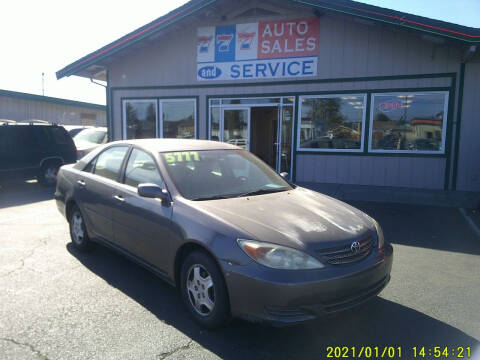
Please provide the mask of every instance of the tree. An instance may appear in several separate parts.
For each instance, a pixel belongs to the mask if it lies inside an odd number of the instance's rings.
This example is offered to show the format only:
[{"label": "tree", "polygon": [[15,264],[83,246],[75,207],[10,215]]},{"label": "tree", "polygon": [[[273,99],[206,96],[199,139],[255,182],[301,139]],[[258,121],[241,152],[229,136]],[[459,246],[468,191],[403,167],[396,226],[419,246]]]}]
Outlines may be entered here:
[{"label": "tree", "polygon": [[341,100],[337,98],[327,98],[323,99],[317,99],[312,102],[312,118],[315,125],[316,132],[319,132],[323,134],[328,130],[331,130],[343,124],[345,119],[340,110],[341,108]]}]

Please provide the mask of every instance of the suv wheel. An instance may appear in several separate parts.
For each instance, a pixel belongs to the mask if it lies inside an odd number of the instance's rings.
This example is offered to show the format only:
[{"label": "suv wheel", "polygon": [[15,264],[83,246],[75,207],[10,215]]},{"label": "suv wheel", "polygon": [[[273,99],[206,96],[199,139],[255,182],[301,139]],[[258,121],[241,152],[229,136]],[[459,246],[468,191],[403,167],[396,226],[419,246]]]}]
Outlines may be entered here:
[{"label": "suv wheel", "polygon": [[71,239],[74,246],[79,250],[87,250],[90,244],[90,241],[87,232],[85,222],[81,213],[78,207],[74,206],[71,212],[71,215],[69,220],[70,234]]},{"label": "suv wheel", "polygon": [[188,255],[182,265],[181,272],[180,289],[184,304],[197,322],[204,327],[212,329],[226,324],[230,318],[229,303],[225,282],[221,272],[213,258],[209,255],[202,251],[196,251]]},{"label": "suv wheel", "polygon": [[58,163],[52,162],[46,162],[41,168],[39,173],[38,178],[39,183],[45,186],[54,186],[56,183],[56,178],[59,168],[60,167]]}]

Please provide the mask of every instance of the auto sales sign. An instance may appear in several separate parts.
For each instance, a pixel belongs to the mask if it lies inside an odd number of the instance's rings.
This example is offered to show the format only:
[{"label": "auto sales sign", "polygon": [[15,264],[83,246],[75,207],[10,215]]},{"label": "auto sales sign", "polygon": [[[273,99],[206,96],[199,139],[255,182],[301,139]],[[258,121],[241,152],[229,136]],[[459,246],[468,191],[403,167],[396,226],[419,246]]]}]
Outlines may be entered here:
[{"label": "auto sales sign", "polygon": [[318,18],[297,19],[198,28],[197,35],[197,80],[233,80],[266,79],[313,76],[317,75],[317,67],[319,24]]}]

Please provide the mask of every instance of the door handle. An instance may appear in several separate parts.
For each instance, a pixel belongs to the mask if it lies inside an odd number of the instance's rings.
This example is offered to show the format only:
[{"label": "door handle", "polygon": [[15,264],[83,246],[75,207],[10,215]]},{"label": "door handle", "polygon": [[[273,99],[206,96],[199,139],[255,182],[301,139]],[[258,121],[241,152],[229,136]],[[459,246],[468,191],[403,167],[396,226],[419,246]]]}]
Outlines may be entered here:
[{"label": "door handle", "polygon": [[113,198],[121,202],[123,202],[126,200],[120,195],[116,195],[112,197],[115,197]]},{"label": "door handle", "polygon": [[78,184],[83,187],[86,185],[85,181],[83,180],[77,180],[77,184]]}]

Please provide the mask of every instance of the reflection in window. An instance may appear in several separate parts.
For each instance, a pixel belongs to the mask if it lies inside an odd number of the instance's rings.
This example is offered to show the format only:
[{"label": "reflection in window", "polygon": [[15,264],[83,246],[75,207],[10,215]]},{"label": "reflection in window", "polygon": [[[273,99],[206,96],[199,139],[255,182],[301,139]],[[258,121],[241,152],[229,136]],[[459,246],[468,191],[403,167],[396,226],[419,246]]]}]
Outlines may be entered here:
[{"label": "reflection in window", "polygon": [[116,146],[108,149],[102,152],[97,158],[95,163],[94,174],[116,181],[122,165],[124,157],[128,149],[128,146]]},{"label": "reflection in window", "polygon": [[280,172],[284,172],[291,173],[290,165],[291,163],[292,130],[293,106],[284,106],[282,109],[282,123],[281,146],[281,159]]},{"label": "reflection in window", "polygon": [[365,99],[365,95],[344,95],[346,96],[304,97],[301,98],[301,118],[300,141],[300,148],[304,149],[357,150],[361,150]]},{"label": "reflection in window", "polygon": [[372,150],[401,151],[427,151],[442,152],[444,136],[444,119],[447,101],[446,93],[403,93],[399,94],[377,94],[372,96],[372,115],[373,123],[370,142]]},{"label": "reflection in window", "polygon": [[156,138],[157,101],[155,100],[129,100],[125,102],[125,115],[126,139]]},{"label": "reflection in window", "polygon": [[142,151],[137,149],[133,149],[127,164],[125,172],[125,184],[135,187],[142,183],[152,183],[163,187],[163,182],[161,178],[157,168],[154,160],[151,156],[146,153]]},{"label": "reflection in window", "polygon": [[210,110],[211,114],[211,124],[210,139],[216,141],[220,141],[220,108],[214,107],[213,106]]},{"label": "reflection in window", "polygon": [[235,145],[247,149],[248,129],[248,109],[230,109],[228,110],[224,110],[224,128],[223,141],[227,142],[230,144]]},{"label": "reflection in window", "polygon": [[166,100],[161,102],[161,106],[163,125],[163,138],[188,138],[192,139],[195,138],[195,100],[187,99],[189,100],[180,100],[172,101]]}]

